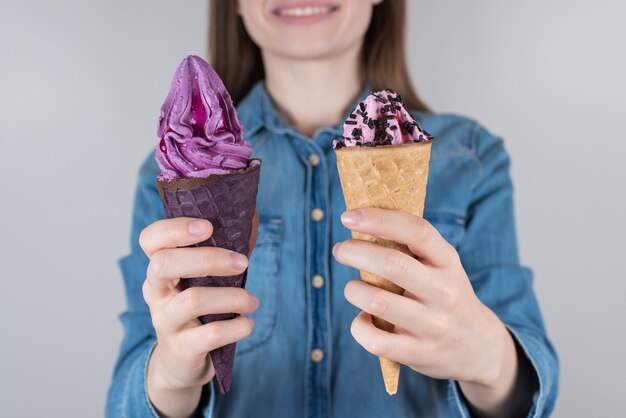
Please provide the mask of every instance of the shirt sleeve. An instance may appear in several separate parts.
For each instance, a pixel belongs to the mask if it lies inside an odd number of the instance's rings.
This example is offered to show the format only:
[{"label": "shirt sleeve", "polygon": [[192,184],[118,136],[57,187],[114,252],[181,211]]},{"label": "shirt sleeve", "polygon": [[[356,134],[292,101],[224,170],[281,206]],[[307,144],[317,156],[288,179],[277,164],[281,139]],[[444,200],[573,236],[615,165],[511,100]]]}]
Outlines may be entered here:
[{"label": "shirt sleeve", "polygon": [[[480,300],[497,314],[513,336],[533,367],[540,385],[533,397],[533,404],[527,416],[532,418],[548,416],[553,409],[558,391],[558,375],[559,367],[556,353],[548,338],[532,285],[533,277],[531,270],[520,265],[514,219],[513,188],[509,173],[510,162],[501,140],[477,125],[474,130],[473,146],[480,166],[480,174],[473,187],[465,238],[458,250],[464,267]],[[448,399],[460,417],[470,417],[469,409],[455,382],[451,380],[448,384]]]},{"label": "shirt sleeve", "polygon": [[[138,245],[139,233],[147,226],[165,216],[156,185],[155,179],[159,172],[158,167],[151,154],[140,169],[133,213],[131,236],[131,253],[120,260],[119,265],[124,281],[128,310],[119,316],[123,326],[124,334],[119,353],[115,366],[106,404],[106,418],[134,417],[159,418],[158,414],[150,402],[146,390],[146,376],[148,361],[156,342],[156,336],[147,305],[143,299],[142,288],[149,260]],[[198,411],[205,417],[212,417],[215,404],[213,383],[205,387]]]}]

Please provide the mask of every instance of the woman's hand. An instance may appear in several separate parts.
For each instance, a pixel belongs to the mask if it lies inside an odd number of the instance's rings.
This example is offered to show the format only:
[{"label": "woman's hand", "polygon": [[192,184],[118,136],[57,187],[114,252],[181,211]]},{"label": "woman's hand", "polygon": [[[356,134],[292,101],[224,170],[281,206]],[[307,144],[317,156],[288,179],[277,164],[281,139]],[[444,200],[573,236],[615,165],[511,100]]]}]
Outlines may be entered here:
[{"label": "woman's hand", "polygon": [[[405,244],[414,256],[363,241],[351,240],[336,244],[333,253],[338,262],[384,277],[405,289],[404,295],[397,295],[357,280],[349,282],[345,289],[345,297],[352,304],[364,311],[356,317],[351,326],[351,333],[359,344],[377,356],[397,361],[420,373],[439,379],[451,379],[459,381],[464,393],[477,410],[487,415],[499,413],[513,391],[517,373],[516,348],[512,338],[497,316],[478,300],[455,249],[443,239],[436,229],[423,219],[406,213],[372,208],[344,212],[341,219],[344,225],[352,230]],[[379,317],[395,325],[395,331],[391,333],[376,328],[371,321],[371,315]]]},{"label": "woman's hand", "polygon": [[[179,283],[181,279],[194,277],[235,275],[243,272],[248,264],[247,258],[240,254],[217,247],[198,247],[182,248],[208,239],[212,233],[212,226],[209,221],[185,217],[157,221],[144,229],[139,239],[141,247],[150,260],[143,288],[143,295],[149,307],[157,338],[157,344],[150,358],[147,377],[148,396],[157,410],[167,417],[188,417],[196,410],[200,398],[202,386],[210,381],[215,374],[208,352],[241,339],[251,334],[254,322],[251,318],[240,316],[232,320],[218,321],[202,325],[197,317],[208,314],[231,313],[251,313],[258,307],[259,301],[244,289],[229,287],[193,287],[180,291]],[[259,219],[255,216],[255,230]]]}]

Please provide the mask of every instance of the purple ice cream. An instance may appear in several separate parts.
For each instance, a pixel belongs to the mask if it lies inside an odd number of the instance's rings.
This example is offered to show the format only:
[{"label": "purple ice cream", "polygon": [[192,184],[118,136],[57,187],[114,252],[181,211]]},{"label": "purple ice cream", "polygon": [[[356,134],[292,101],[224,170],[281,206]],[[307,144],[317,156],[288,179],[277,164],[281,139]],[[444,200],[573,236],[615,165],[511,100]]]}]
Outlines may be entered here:
[{"label": "purple ice cream", "polygon": [[232,100],[222,81],[212,67],[200,57],[188,56],[182,62],[176,72],[168,95],[161,108],[157,133],[161,140],[154,156],[162,171],[159,180],[171,180],[179,178],[205,178],[212,174],[226,174],[247,168],[252,151],[248,142],[243,139],[243,127],[237,116]]}]

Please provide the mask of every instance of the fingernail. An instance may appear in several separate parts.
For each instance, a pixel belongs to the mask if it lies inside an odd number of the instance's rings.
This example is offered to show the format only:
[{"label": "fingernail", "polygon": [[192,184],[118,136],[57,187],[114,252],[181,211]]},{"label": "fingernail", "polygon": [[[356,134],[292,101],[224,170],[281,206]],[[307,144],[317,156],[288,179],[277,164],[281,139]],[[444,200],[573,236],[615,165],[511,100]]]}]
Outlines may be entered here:
[{"label": "fingernail", "polygon": [[333,246],[332,251],[332,253],[335,258],[338,250],[338,246],[339,247],[341,243],[337,243]]},{"label": "fingernail", "polygon": [[258,307],[259,307],[260,303],[259,299],[256,296],[252,295],[251,294],[252,300],[252,306],[255,311]]},{"label": "fingernail", "polygon": [[238,271],[244,271],[248,264],[248,261],[246,257],[240,254],[236,253],[232,253],[231,256],[231,263],[232,267]]},{"label": "fingernail", "polygon": [[352,227],[356,226],[360,223],[362,216],[361,212],[357,211],[345,211],[341,216],[341,220],[344,225],[348,227]]},{"label": "fingernail", "polygon": [[196,220],[198,221],[193,221],[188,224],[188,230],[190,234],[195,235],[203,235],[207,233],[209,228],[209,224],[207,221],[203,220]]}]

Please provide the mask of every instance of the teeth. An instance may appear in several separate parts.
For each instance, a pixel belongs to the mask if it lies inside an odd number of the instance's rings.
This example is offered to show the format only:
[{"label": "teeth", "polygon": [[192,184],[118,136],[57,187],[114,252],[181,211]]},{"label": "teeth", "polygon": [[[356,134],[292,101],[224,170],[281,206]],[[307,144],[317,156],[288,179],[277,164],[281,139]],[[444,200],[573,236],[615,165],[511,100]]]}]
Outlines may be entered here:
[{"label": "teeth", "polygon": [[315,7],[296,7],[283,9],[279,11],[279,14],[283,16],[302,17],[307,17],[330,12],[330,7],[326,6],[317,6]]}]

